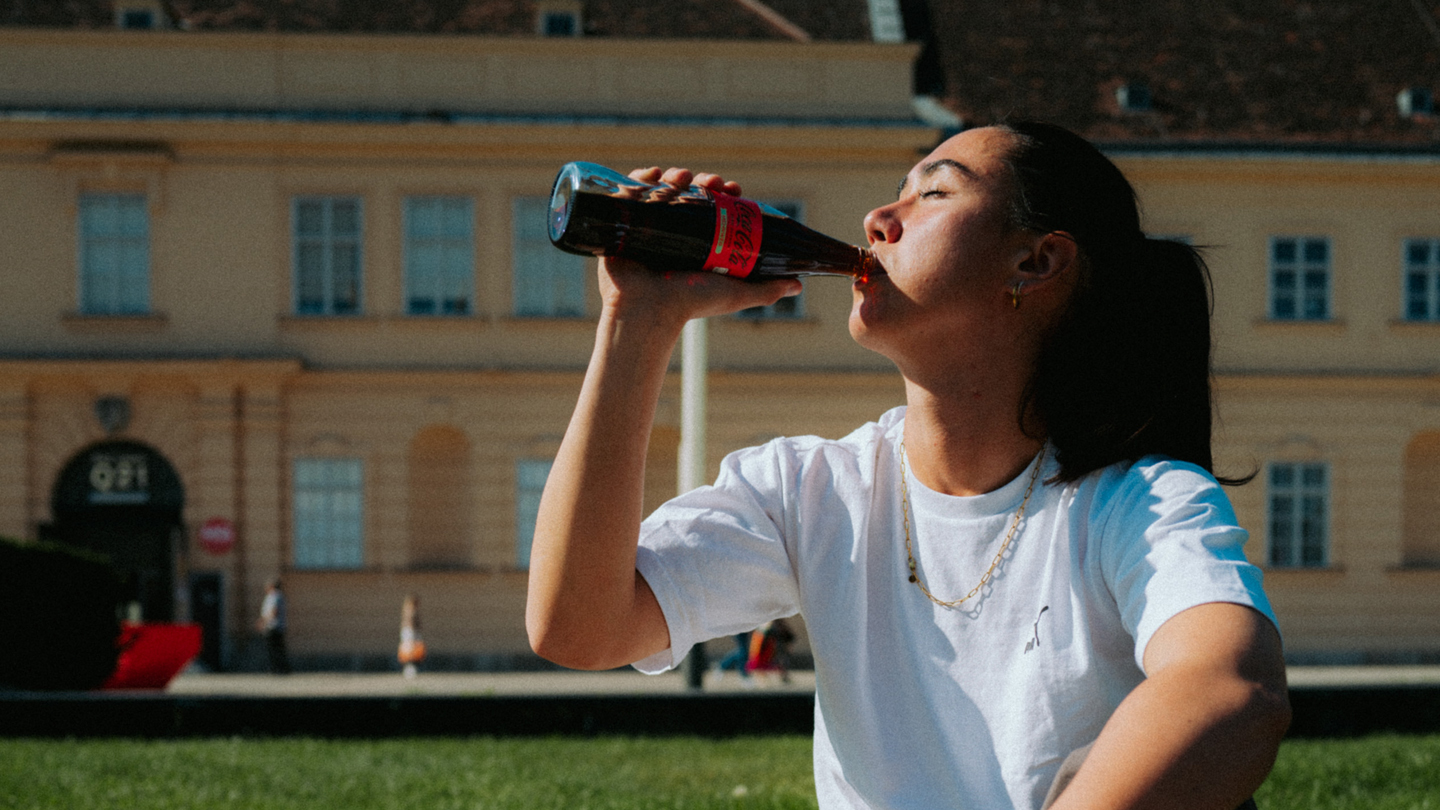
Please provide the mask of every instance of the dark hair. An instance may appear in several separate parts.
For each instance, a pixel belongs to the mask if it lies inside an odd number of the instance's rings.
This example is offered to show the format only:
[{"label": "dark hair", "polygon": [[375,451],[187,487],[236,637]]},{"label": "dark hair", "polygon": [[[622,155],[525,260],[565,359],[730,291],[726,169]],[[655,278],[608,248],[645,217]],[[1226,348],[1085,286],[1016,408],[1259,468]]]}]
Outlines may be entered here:
[{"label": "dark hair", "polygon": [[[1204,260],[1192,246],[1176,241],[1147,238],[1141,230],[1135,191],[1117,167],[1088,141],[1061,127],[1034,121],[1000,124],[1014,139],[1005,161],[1014,180],[1010,216],[1014,226],[1043,233],[1064,231],[1078,243],[1080,275],[1067,308],[1044,342],[1020,408],[1023,427],[1027,413],[1038,417],[1056,451],[1060,469],[1055,479],[1069,482],[1117,462],[1133,462],[1148,454],[1161,454],[1198,465],[1213,475],[1210,305],[1210,276]],[[1243,484],[1254,475],[1241,479],[1218,479],[1227,484]]]}]

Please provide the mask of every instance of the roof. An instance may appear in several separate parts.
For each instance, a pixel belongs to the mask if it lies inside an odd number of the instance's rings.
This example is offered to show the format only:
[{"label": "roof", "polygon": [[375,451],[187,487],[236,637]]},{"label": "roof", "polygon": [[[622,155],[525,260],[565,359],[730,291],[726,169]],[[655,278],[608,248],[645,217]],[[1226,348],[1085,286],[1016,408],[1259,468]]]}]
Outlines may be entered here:
[{"label": "roof", "polygon": [[[916,83],[939,96],[969,124],[991,123],[1009,118],[1038,118],[1062,124],[1102,143],[1307,143],[1440,146],[1436,115],[1402,118],[1396,100],[1402,89],[1418,86],[1440,96],[1440,3],[1435,0],[1206,0],[906,0],[908,33],[931,39],[920,60]],[[1143,85],[1152,98],[1150,111],[1122,111],[1115,90],[1131,83]]]},{"label": "roof", "polygon": [[[211,31],[345,32],[510,36],[534,36],[538,4],[532,0],[164,0],[163,5],[173,25],[186,30]],[[646,38],[793,39],[796,27],[809,39],[823,41],[862,41],[870,39],[867,0],[583,0],[581,17],[584,36]],[[115,26],[114,0],[65,0],[61,2],[16,2],[0,14],[0,25],[69,28],[107,28]]]},{"label": "roof", "polygon": [[[1412,86],[1440,96],[1440,0],[935,0],[899,0],[909,40],[927,42],[916,66],[916,92],[937,97],[969,126],[1022,117],[1055,121],[1106,145],[1151,148],[1327,147],[1366,150],[1440,150],[1440,115],[1402,115],[1396,97]],[[162,3],[174,23],[187,30],[452,34],[525,37],[535,35],[537,0],[131,0]],[[581,8],[584,37],[864,41],[871,39],[868,0],[567,0]],[[114,27],[114,0],[12,2],[0,15],[0,25],[94,28]],[[1116,95],[1123,86],[1149,98],[1148,109],[1124,109]]]}]

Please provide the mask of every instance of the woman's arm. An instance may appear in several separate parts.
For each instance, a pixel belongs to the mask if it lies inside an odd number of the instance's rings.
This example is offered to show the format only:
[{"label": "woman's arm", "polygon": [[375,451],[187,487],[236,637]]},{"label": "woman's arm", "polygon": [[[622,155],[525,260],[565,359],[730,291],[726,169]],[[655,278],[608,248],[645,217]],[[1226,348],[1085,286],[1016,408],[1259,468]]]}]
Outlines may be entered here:
[{"label": "woman's arm", "polygon": [[1227,603],[1208,603],[1185,610],[1165,622],[1152,637],[1143,655],[1147,678],[1117,708],[1071,783],[1052,806],[1054,810],[1140,810],[1144,808],[1233,810],[1255,791],[1268,775],[1291,717],[1279,634],[1267,618],[1249,607]]},{"label": "woman's arm", "polygon": [[[800,290],[799,281],[745,282],[710,273],[653,271],[628,261],[601,261],[600,283],[603,305],[594,349],[576,407],[542,495],[531,554],[526,619],[531,647],[543,657],[575,669],[606,669],[631,663],[668,647],[668,631],[657,601],[634,567],[642,508],[645,455],[655,409],[673,348],[687,320],[768,304]],[[649,182],[660,180],[683,187],[693,182],[737,195],[740,188],[713,175],[692,176],[688,171],[653,169],[631,175]]]}]

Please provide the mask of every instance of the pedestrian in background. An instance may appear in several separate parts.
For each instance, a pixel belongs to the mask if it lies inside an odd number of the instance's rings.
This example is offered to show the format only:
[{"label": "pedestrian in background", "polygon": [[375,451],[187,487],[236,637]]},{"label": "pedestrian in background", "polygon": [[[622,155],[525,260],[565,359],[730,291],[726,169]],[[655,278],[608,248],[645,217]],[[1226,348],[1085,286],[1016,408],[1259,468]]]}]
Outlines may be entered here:
[{"label": "pedestrian in background", "polygon": [[767,623],[752,634],[746,670],[753,673],[777,674],[782,683],[790,683],[789,666],[789,648],[795,638],[795,634],[783,618],[778,618]]},{"label": "pedestrian in background", "polygon": [[716,681],[722,680],[726,670],[734,670],[738,672],[742,683],[747,683],[750,677],[747,665],[749,659],[752,633],[738,633],[733,636],[736,646],[726,655],[719,662],[716,669]]},{"label": "pedestrian in background", "polygon": [[417,665],[424,660],[426,654],[425,645],[420,633],[419,601],[418,596],[409,593],[402,603],[400,638],[398,657],[405,678],[415,678],[418,672]]},{"label": "pedestrian in background", "polygon": [[273,674],[289,674],[291,670],[286,644],[287,608],[281,580],[277,578],[269,581],[261,607],[260,616],[257,622],[257,628],[263,635],[265,640],[270,669]]}]

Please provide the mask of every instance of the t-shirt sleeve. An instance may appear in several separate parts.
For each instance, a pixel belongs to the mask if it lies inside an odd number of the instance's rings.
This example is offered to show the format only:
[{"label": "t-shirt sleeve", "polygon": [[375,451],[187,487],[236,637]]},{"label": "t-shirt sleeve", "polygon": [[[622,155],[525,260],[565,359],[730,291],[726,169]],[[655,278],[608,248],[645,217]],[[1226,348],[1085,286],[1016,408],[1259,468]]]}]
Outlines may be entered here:
[{"label": "t-shirt sleeve", "polygon": [[782,472],[784,453],[779,441],[727,455],[715,484],[699,488],[667,502],[643,522],[636,566],[658,600],[669,628],[670,648],[633,664],[642,672],[660,672],[677,665],[692,645],[716,637],[749,631],[772,619],[797,613],[800,598],[786,536],[794,531],[786,510],[787,482]]},{"label": "t-shirt sleeve", "polygon": [[1135,642],[1135,661],[1143,669],[1144,651],[1155,631],[1169,619],[1190,607],[1213,602],[1225,602],[1251,606],[1276,624],[1274,613],[1262,587],[1262,571],[1247,560],[1242,549],[1249,533],[1240,527],[1229,500],[1214,478],[1195,465],[1151,458],[1141,461],[1124,474],[1101,515],[1101,561],[1106,584],[1115,600],[1125,627]]}]

